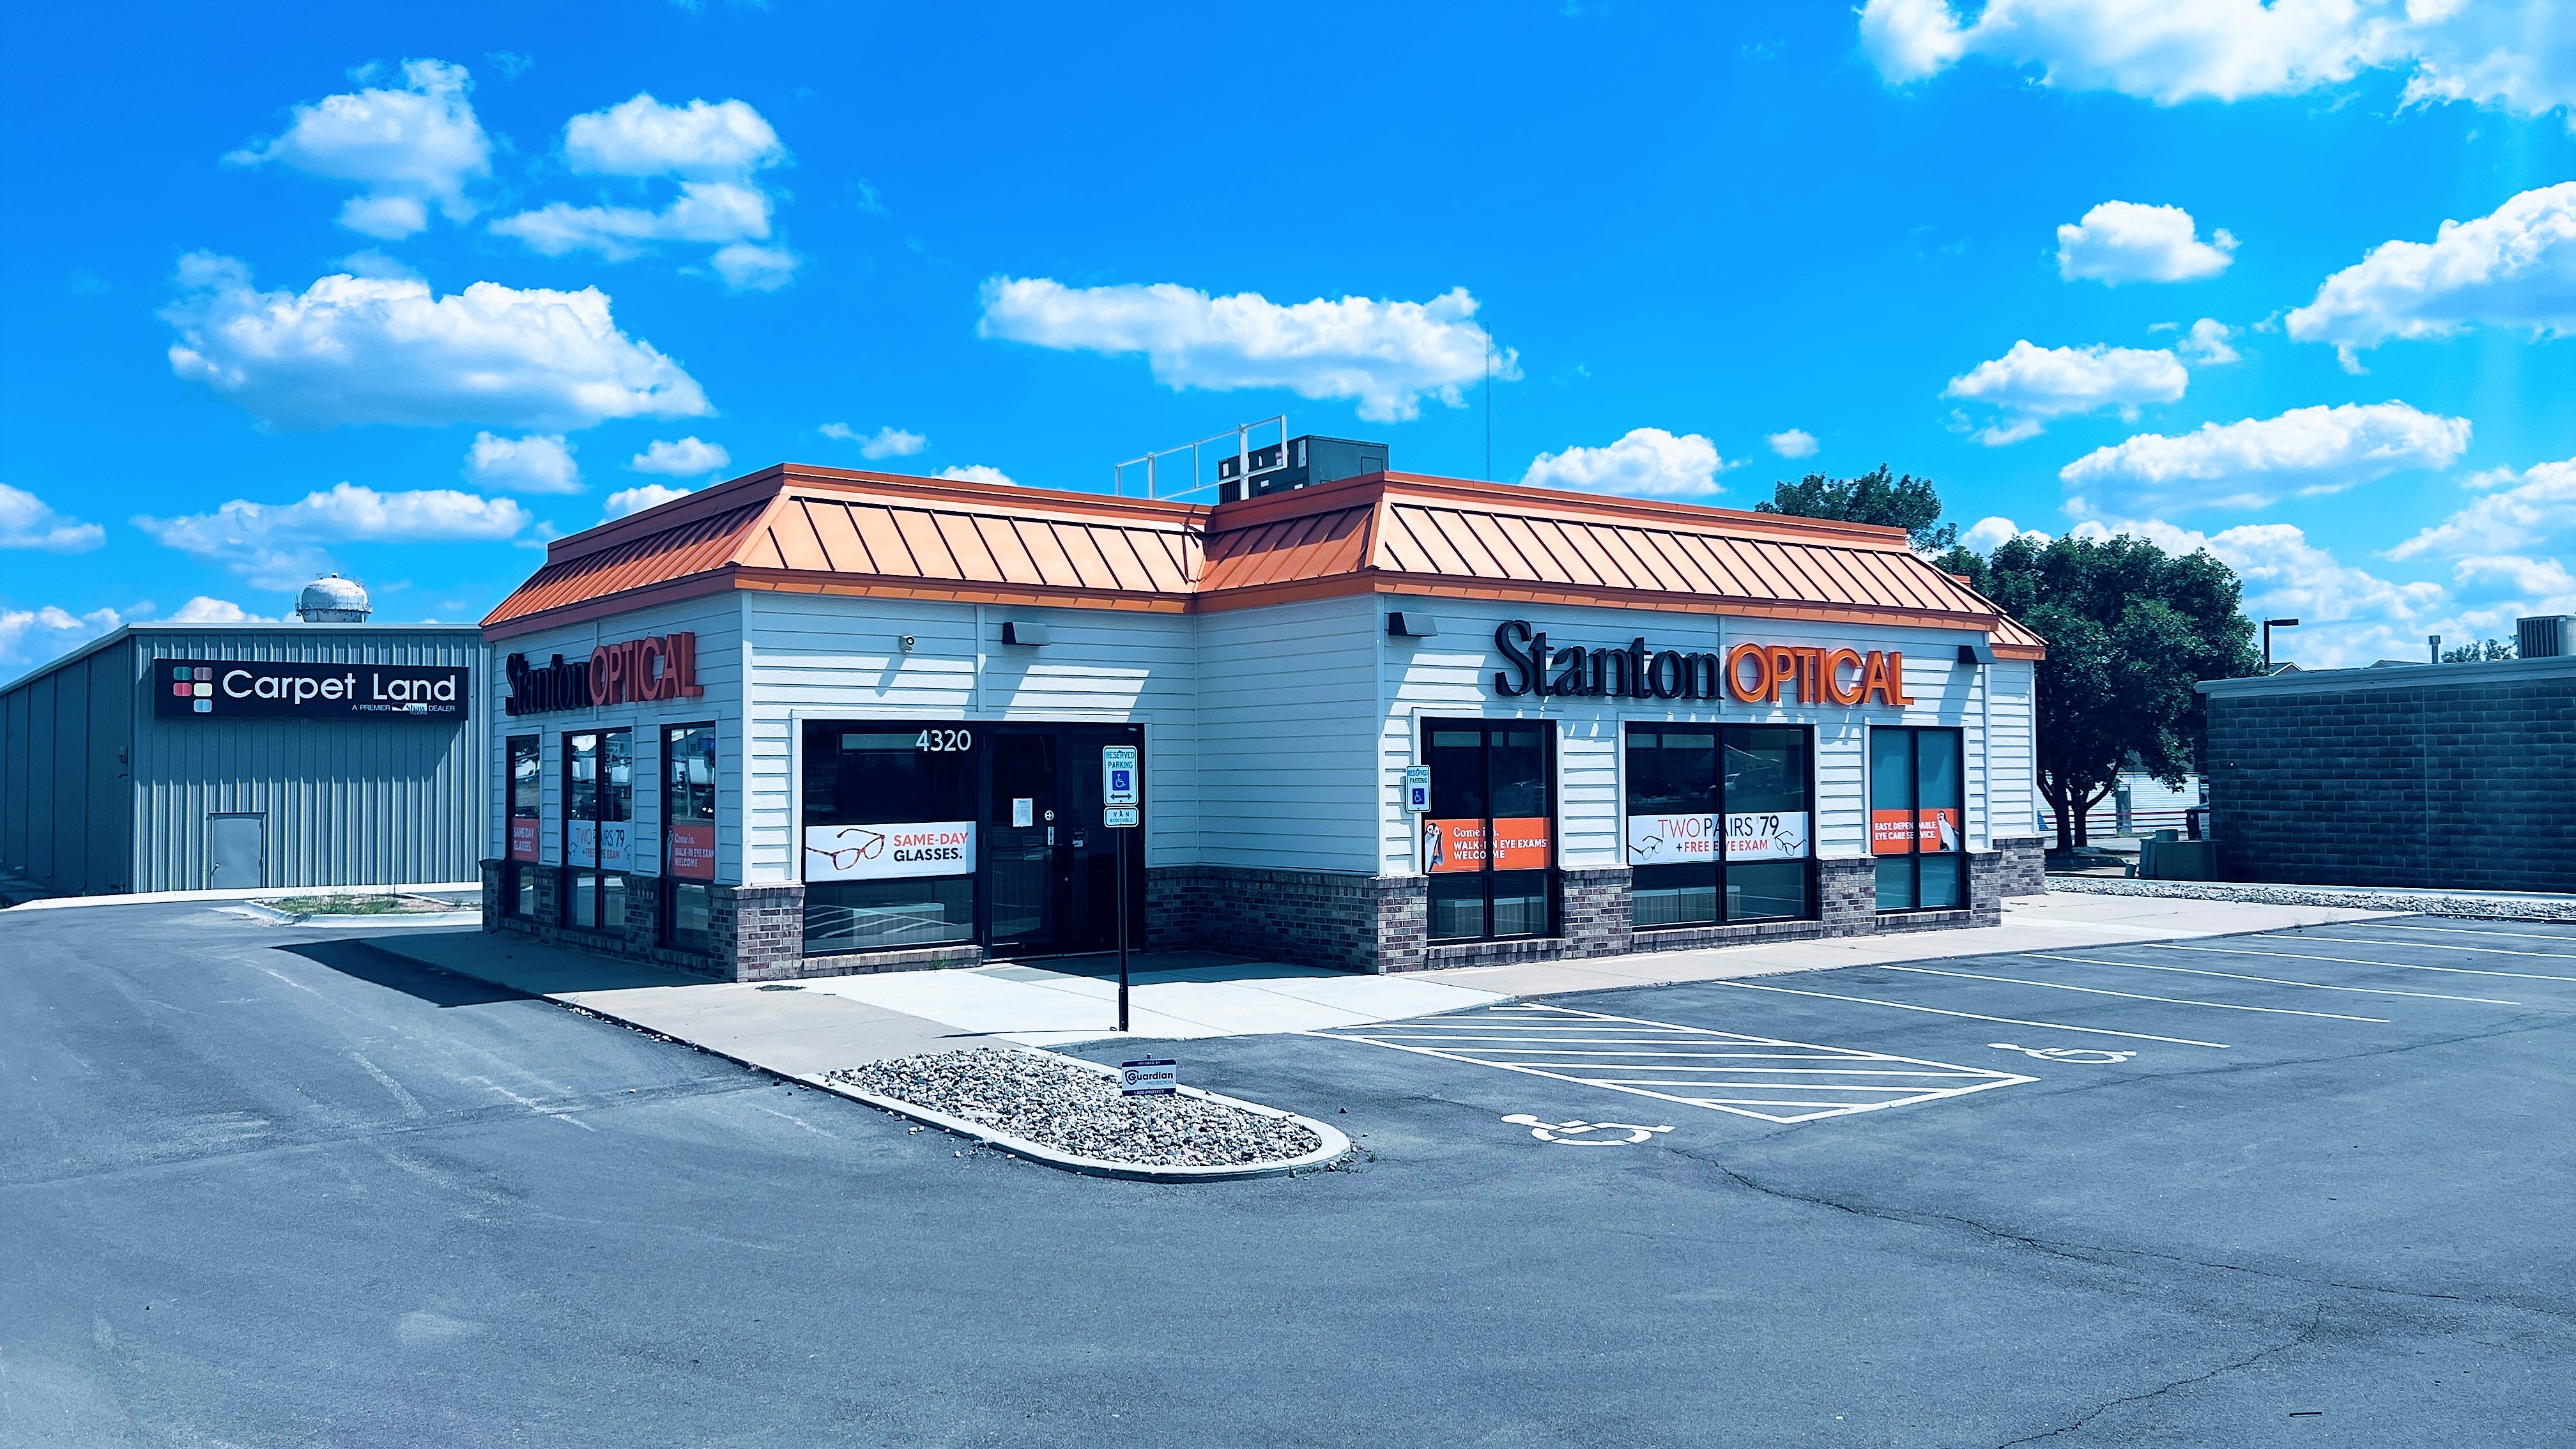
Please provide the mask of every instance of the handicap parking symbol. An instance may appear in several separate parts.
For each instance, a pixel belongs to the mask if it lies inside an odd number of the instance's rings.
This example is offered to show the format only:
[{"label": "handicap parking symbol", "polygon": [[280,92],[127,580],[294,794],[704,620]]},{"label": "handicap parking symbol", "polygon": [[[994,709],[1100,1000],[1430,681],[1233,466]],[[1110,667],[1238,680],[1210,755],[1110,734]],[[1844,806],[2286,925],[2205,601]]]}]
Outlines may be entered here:
[{"label": "handicap parking symbol", "polygon": [[1991,1049],[2017,1051],[2038,1060],[2076,1064],[2117,1064],[2127,1062],[2137,1054],[2132,1050],[2107,1050],[2084,1048],[2027,1048],[2007,1043],[1992,1043]]},{"label": "handicap parking symbol", "polygon": [[1541,1141],[1571,1145],[1634,1145],[1649,1141],[1654,1135],[1674,1131],[1671,1125],[1652,1126],[1575,1120],[1548,1122],[1529,1114],[1511,1114],[1500,1119],[1505,1122],[1531,1127],[1531,1136]]}]

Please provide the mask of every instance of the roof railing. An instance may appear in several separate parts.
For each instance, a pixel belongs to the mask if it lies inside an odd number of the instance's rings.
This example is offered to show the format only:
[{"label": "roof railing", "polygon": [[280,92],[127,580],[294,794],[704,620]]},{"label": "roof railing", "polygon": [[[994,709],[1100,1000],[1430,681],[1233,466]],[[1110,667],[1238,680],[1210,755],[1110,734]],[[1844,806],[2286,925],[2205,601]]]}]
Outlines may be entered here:
[{"label": "roof railing", "polygon": [[[1247,423],[1230,430],[1170,448],[1152,451],[1113,465],[1113,495],[1124,497],[1127,470],[1143,467],[1143,496],[1149,499],[1179,500],[1217,487],[1218,480],[1203,474],[1203,451],[1209,444],[1231,440],[1241,478],[1249,483],[1250,435],[1256,430],[1277,426],[1283,466],[1288,435],[1286,414]],[[1160,460],[1184,453],[1190,454],[1190,477],[1186,486],[1162,492]]]}]

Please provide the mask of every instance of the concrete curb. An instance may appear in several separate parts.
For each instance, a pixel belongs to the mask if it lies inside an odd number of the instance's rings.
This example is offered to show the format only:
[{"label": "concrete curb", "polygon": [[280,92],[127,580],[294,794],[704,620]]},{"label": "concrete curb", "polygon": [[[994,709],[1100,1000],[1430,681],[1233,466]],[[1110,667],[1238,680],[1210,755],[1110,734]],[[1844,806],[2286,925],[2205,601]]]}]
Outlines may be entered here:
[{"label": "concrete curb", "polygon": [[2294,906],[2309,906],[2474,919],[2550,921],[2576,921],[2576,896],[2518,893],[2289,885],[2252,883],[2171,882],[2125,878],[2051,877],[2047,881],[2050,891],[2066,894],[2154,898]]},{"label": "concrete curb", "polygon": [[448,928],[480,925],[482,918],[480,911],[420,912],[405,914],[347,915],[324,914],[298,915],[277,909],[260,901],[245,901],[239,913],[280,925],[310,927],[344,927],[357,926],[403,928],[443,927]]},{"label": "concrete curb", "polygon": [[152,892],[115,895],[56,896],[27,901],[9,909],[34,911],[86,907],[205,901],[232,901],[245,902],[303,896],[335,894],[365,896],[422,893],[481,894],[482,882],[465,882]]},{"label": "concrete curb", "polygon": [[[1233,1166],[1157,1166],[1113,1161],[1069,1153],[968,1120],[898,1099],[870,1093],[810,1073],[792,1079],[1059,1170],[1117,1179],[1165,1183],[1230,1181],[1285,1175],[1323,1166],[1351,1151],[1348,1136],[1320,1121],[1274,1108],[1186,1086],[1177,1089],[1183,1095],[1247,1110],[1257,1115],[1298,1123],[1317,1133],[1321,1146],[1299,1157],[1276,1162]],[[1064,1054],[1015,1045],[1006,1048],[1072,1063],[1099,1074],[1116,1077],[1119,1069]]]}]

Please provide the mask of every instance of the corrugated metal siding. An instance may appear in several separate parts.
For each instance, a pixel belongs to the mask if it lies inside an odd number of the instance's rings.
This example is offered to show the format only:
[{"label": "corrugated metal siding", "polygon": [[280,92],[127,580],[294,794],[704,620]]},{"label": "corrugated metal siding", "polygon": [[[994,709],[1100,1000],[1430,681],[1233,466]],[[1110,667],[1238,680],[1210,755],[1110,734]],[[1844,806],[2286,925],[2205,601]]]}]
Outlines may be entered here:
[{"label": "corrugated metal siding", "polygon": [[[222,812],[266,816],[263,883],[270,887],[457,882],[478,879],[484,778],[492,710],[488,658],[476,632],[396,632],[324,625],[267,630],[139,633],[127,673],[134,746],[132,820],[136,891],[208,888],[207,817]],[[474,707],[463,725],[402,721],[156,720],[148,699],[131,693],[139,676],[164,658],[464,666],[473,670]]]},{"label": "corrugated metal siding", "polygon": [[130,643],[120,641],[16,686],[0,697],[0,865],[50,888],[75,893],[98,893],[127,887],[130,827],[124,803],[133,688]]}]

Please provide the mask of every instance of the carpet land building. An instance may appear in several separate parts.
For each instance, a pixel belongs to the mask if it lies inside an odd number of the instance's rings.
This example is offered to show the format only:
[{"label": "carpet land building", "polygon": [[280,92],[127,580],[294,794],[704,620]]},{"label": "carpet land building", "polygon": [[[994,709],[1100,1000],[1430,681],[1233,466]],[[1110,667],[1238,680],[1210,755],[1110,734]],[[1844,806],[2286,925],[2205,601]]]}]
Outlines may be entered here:
[{"label": "carpet land building", "polygon": [[[949,966],[1111,947],[1119,851],[1126,852],[1134,939],[1370,972],[1995,921],[2003,894],[2039,890],[2032,746],[2035,636],[1883,528],[1373,471],[1201,505],[791,466],[777,466],[550,544],[546,563],[484,621],[493,659],[486,925],[739,980]],[[1141,749],[1141,825],[1105,827],[1101,749]]]}]

